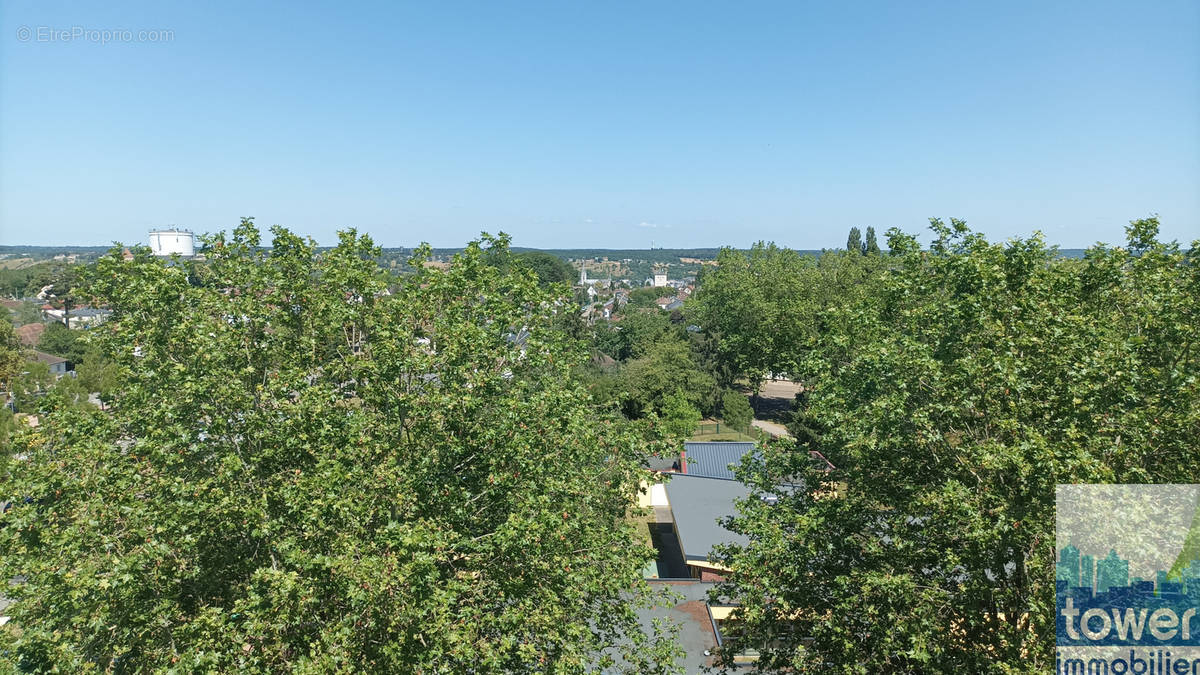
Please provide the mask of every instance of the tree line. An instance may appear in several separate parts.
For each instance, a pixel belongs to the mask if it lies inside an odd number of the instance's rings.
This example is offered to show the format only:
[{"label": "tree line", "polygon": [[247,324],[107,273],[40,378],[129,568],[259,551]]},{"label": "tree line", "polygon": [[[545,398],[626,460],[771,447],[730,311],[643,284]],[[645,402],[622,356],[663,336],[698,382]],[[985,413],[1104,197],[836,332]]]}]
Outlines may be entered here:
[{"label": "tree line", "polygon": [[[1022,672],[1050,670],[1054,662],[1055,485],[1065,483],[1200,483],[1195,441],[1200,435],[1200,353],[1195,347],[1200,326],[1198,241],[1188,249],[1158,239],[1158,219],[1131,222],[1124,247],[1093,246],[1082,259],[1064,259],[1038,235],[994,244],[959,221],[931,221],[932,244],[924,250],[913,236],[892,229],[884,257],[849,254],[811,262],[769,245],[724,255],[720,268],[706,279],[692,308],[701,324],[719,336],[720,356],[736,372],[755,379],[767,372],[784,372],[803,383],[791,427],[797,441],[772,444],[746,462],[739,474],[755,490],[730,526],[749,537],[749,546],[725,548],[720,557],[733,571],[717,594],[741,606],[739,628],[722,649],[726,657],[748,648],[760,651],[760,670],[798,672]],[[813,469],[807,451],[820,450],[838,469],[831,475]],[[800,478],[814,490],[778,491],[781,477]],[[817,486],[844,485],[840,499],[822,499]]]},{"label": "tree line", "polygon": [[0,520],[0,576],[23,581],[5,588],[12,620],[0,633],[0,652],[24,671],[589,672],[608,667],[628,672],[667,672],[676,648],[666,634],[640,627],[633,608],[651,599],[641,571],[655,553],[635,540],[626,516],[642,481],[644,457],[665,447],[656,431],[596,412],[571,372],[588,351],[557,326],[563,298],[523,264],[507,264],[507,238],[486,238],[467,247],[447,270],[425,269],[419,249],[410,275],[388,295],[376,261],[379,251],[367,237],[345,232],[338,247],[318,253],[313,242],[276,227],[268,250],[247,220],[232,232],[211,238],[205,264],[165,265],[141,248],[129,262],[115,249],[80,278],[79,294],[113,309],[113,318],[90,335],[119,368],[120,383],[108,411],[66,404],[57,390],[41,400],[41,425],[17,432],[2,470],[12,505]]},{"label": "tree line", "polygon": [[[351,231],[331,250],[277,227],[267,248],[252,221],[209,239],[207,261],[166,266],[142,248],[127,262],[116,249],[82,274],[74,292],[115,312],[85,343],[111,359],[110,410],[75,404],[66,388],[38,399],[42,425],[17,431],[0,466],[13,506],[0,517],[0,574],[26,581],[6,588],[13,620],[0,634],[0,649],[25,670],[328,672],[592,672],[608,665],[629,672],[669,672],[677,649],[668,632],[644,630],[633,609],[652,600],[641,571],[655,553],[634,541],[626,515],[642,483],[646,456],[672,451],[703,414],[749,424],[745,391],[776,375],[799,381],[787,439],[765,444],[737,472],[754,492],[728,525],[750,542],[718,553],[731,573],[715,595],[741,607],[717,659],[753,648],[764,672],[1020,672],[1049,669],[1053,659],[1054,485],[1075,482],[1200,482],[1193,440],[1200,436],[1197,249],[1159,240],[1156,217],[1131,222],[1124,246],[1092,246],[1081,259],[1063,258],[1038,235],[994,244],[959,221],[931,220],[931,246],[892,228],[882,251],[871,228],[818,257],[763,242],[747,250],[723,249],[681,312],[633,307],[617,322],[583,325],[562,265],[513,255],[504,236],[472,243],[445,269],[426,268],[419,248],[401,277],[380,268],[378,246]],[[832,474],[811,466],[813,449],[831,459]]]}]

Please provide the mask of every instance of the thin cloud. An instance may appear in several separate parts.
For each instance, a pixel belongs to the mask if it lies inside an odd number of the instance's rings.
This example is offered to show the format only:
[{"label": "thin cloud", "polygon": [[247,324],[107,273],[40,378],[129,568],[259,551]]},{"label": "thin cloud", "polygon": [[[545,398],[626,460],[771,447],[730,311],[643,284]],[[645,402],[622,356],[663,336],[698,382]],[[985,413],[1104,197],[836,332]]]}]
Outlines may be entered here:
[{"label": "thin cloud", "polygon": [[652,223],[644,221],[638,223],[637,227],[641,228],[652,229],[668,229],[672,227],[670,224],[666,224]]}]

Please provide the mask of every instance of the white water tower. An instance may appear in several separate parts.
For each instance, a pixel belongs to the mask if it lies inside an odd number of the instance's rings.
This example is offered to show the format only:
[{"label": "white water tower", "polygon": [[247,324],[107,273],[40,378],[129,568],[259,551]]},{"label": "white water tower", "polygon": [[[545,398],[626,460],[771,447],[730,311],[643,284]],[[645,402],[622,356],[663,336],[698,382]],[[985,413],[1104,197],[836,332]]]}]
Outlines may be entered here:
[{"label": "white water tower", "polygon": [[178,229],[173,227],[166,229],[158,229],[149,231],[150,246],[154,255],[161,256],[169,256],[177,254],[183,257],[193,257],[195,253],[194,234],[189,230]]}]

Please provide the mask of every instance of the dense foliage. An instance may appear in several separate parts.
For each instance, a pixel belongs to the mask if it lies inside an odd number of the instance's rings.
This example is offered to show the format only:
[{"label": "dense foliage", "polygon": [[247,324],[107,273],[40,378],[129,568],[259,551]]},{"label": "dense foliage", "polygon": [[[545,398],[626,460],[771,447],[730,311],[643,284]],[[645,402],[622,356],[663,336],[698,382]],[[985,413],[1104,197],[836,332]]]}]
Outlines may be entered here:
[{"label": "dense foliage", "polygon": [[715,361],[719,362],[723,386],[730,386],[736,379],[746,378],[754,388],[769,375],[797,376],[801,374],[800,364],[811,343],[831,327],[833,310],[872,294],[872,284],[886,261],[876,256],[864,257],[856,253],[828,252],[817,258],[761,241],[747,252],[726,248],[719,255],[719,267],[704,274],[695,296],[687,305],[687,317],[704,329]]},{"label": "dense foliage", "polygon": [[270,250],[261,247],[257,228],[245,221],[232,235],[211,239],[205,266],[165,265],[142,249],[127,263],[114,249],[82,286],[115,314],[92,338],[113,360],[115,390],[110,412],[45,399],[41,427],[21,433],[2,484],[17,504],[0,518],[0,577],[24,580],[10,588],[12,621],[0,634],[0,653],[29,670],[141,672],[589,672],[613,655],[631,672],[658,672],[674,648],[644,633],[632,611],[647,591],[640,572],[654,553],[633,541],[625,516],[642,479],[641,459],[660,448],[615,420],[597,417],[568,372],[585,354],[553,326],[558,298],[523,266],[502,270],[487,262],[507,246],[504,238],[470,245],[447,271],[419,269],[391,297],[384,294],[370,240],[345,232],[338,247],[318,254],[313,243],[276,228]]},{"label": "dense foliage", "polygon": [[20,343],[13,328],[12,324],[6,321],[0,321],[0,390],[9,390],[12,380],[20,374],[26,351]]},{"label": "dense foliage", "polygon": [[[890,267],[880,271],[872,293],[822,308],[828,319],[795,356],[777,357],[808,384],[800,415],[810,433],[799,446],[776,444],[744,468],[743,477],[762,493],[775,490],[782,477],[804,476],[809,486],[845,481],[843,498],[818,498],[808,491],[785,491],[774,504],[748,498],[732,527],[750,536],[748,547],[727,549],[722,559],[735,570],[722,592],[741,604],[739,630],[725,645],[727,655],[748,647],[760,650],[762,671],[927,673],[1044,672],[1054,668],[1054,485],[1079,482],[1200,483],[1196,438],[1200,438],[1200,266],[1195,254],[1156,240],[1156,218],[1132,223],[1127,248],[1096,246],[1081,260],[1058,259],[1039,236],[993,245],[958,221],[933,221],[934,243],[927,252],[900,231],[889,231]],[[831,477],[814,472],[806,451],[819,449],[839,468]],[[770,358],[756,368],[776,367]]]},{"label": "dense foliage", "polygon": [[744,395],[735,391],[728,391],[723,394],[721,404],[723,421],[734,429],[744,432],[748,431],[753,417],[753,411]]},{"label": "dense foliage", "polygon": [[[657,309],[627,309],[619,322],[597,324],[592,331],[592,346],[598,357],[611,359],[612,363],[602,366],[594,365],[578,373],[598,403],[611,405],[629,419],[641,419],[651,414],[680,420],[693,418],[693,413],[708,415],[716,413],[719,392],[714,375],[705,361],[700,342],[679,323],[673,322],[669,314]],[[670,428],[675,431],[694,429],[695,424],[681,423]],[[688,433],[675,433],[687,437]]]},{"label": "dense foliage", "polygon": [[53,322],[46,326],[45,330],[37,341],[37,349],[46,353],[65,358],[73,364],[77,364],[83,361],[86,346],[81,339],[82,331],[69,329],[63,323]]},{"label": "dense foliage", "polygon": [[52,282],[52,276],[54,271],[58,266],[51,262],[42,262],[17,268],[6,267],[0,268],[0,295],[7,297],[18,298],[35,295],[44,286]]},{"label": "dense foliage", "polygon": [[662,412],[661,411],[663,428],[669,437],[683,439],[690,437],[696,430],[701,418],[701,413],[695,408],[682,391],[677,391],[663,397]]},{"label": "dense foliage", "polygon": [[540,284],[544,287],[556,284],[572,284],[576,276],[576,270],[564,260],[556,256],[540,251],[528,251],[517,253],[505,249],[501,251],[494,251],[489,257],[492,263],[505,270],[514,265],[518,265],[533,271]]},{"label": "dense foliage", "polygon": [[20,307],[10,310],[11,319],[14,324],[18,326],[42,322],[42,315],[37,305],[30,301],[21,302]]}]

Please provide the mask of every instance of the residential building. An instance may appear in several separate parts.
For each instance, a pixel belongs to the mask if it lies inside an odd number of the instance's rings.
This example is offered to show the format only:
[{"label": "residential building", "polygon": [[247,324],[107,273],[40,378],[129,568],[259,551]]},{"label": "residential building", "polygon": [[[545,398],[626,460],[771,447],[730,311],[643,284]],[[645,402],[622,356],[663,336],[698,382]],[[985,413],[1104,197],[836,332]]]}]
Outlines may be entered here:
[{"label": "residential building", "polygon": [[37,362],[44,363],[49,367],[50,373],[60,378],[67,373],[69,369],[69,363],[67,359],[43,352],[34,350],[35,359]]},{"label": "residential building", "polygon": [[745,545],[749,543],[745,536],[726,529],[719,521],[737,513],[736,501],[750,496],[750,488],[738,481],[680,474],[672,476],[665,489],[676,538],[681,553],[692,577],[707,581],[720,581],[729,569],[711,559],[714,547],[720,544],[732,544]]}]

